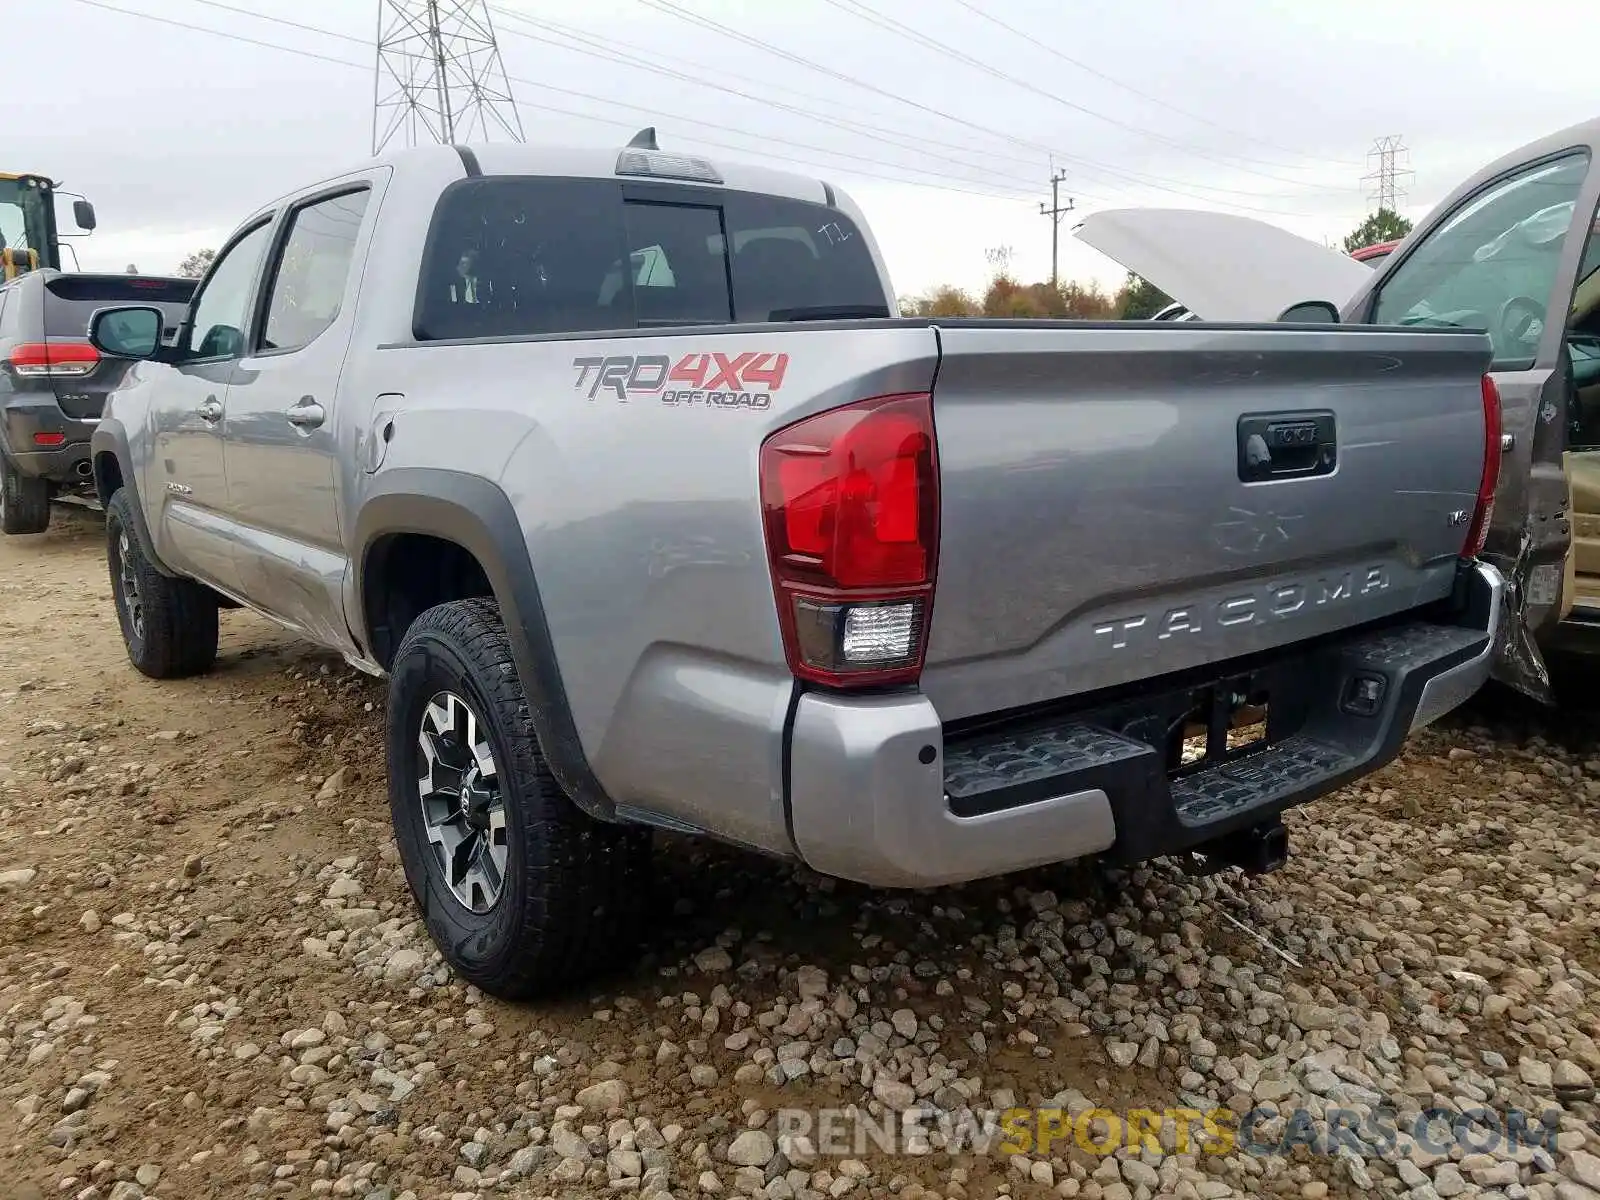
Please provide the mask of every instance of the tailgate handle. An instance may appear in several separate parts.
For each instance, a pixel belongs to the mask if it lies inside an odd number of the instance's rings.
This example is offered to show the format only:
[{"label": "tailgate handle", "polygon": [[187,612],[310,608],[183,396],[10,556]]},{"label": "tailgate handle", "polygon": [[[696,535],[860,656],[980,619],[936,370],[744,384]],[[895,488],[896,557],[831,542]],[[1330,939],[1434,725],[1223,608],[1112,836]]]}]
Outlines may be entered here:
[{"label": "tailgate handle", "polygon": [[1337,464],[1337,440],[1334,414],[1330,409],[1304,412],[1244,414],[1237,419],[1238,476],[1244,483],[1323,476],[1333,472]]}]

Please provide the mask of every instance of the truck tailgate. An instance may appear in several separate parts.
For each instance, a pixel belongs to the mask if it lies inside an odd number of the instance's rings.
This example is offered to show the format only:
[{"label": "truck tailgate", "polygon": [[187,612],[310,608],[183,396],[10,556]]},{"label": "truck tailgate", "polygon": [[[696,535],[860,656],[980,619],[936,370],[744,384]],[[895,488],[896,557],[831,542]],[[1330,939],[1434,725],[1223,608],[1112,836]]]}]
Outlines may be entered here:
[{"label": "truck tailgate", "polygon": [[1120,685],[1379,620],[1450,594],[1485,460],[1481,378],[1490,358],[1487,338],[1475,333],[1285,326],[1078,326],[955,322],[938,326],[941,355],[933,396],[942,495],[938,577],[922,688],[947,721]]}]

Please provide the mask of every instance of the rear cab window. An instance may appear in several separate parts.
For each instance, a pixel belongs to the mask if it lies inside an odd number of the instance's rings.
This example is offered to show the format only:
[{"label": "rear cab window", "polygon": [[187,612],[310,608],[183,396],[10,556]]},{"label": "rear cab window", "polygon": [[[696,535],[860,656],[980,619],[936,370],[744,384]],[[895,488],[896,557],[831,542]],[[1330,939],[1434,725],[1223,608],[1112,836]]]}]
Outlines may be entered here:
[{"label": "rear cab window", "polygon": [[122,305],[147,305],[160,309],[164,317],[165,335],[172,336],[182,321],[196,281],[133,276],[62,275],[47,281],[44,290],[44,331],[46,339],[86,339],[90,316],[98,309]]},{"label": "rear cab window", "polygon": [[445,191],[435,212],[424,256],[413,329],[419,340],[590,332],[693,325],[892,315],[867,240],[847,215],[826,205],[753,193],[656,184],[641,187],[609,181],[506,175],[461,181]]}]

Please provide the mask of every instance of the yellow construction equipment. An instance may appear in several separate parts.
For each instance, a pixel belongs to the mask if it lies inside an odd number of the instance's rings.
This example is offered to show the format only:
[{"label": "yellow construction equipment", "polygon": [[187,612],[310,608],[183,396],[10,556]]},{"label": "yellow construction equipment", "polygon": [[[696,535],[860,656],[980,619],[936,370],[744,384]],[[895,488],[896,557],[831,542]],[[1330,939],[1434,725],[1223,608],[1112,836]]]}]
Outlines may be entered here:
[{"label": "yellow construction equipment", "polygon": [[[56,183],[46,176],[33,173],[0,172],[0,273],[0,279],[9,280],[20,274],[43,267],[61,270],[61,240],[55,214]],[[78,196],[73,205],[74,221],[82,231],[89,232],[95,228],[96,220],[92,204]]]}]

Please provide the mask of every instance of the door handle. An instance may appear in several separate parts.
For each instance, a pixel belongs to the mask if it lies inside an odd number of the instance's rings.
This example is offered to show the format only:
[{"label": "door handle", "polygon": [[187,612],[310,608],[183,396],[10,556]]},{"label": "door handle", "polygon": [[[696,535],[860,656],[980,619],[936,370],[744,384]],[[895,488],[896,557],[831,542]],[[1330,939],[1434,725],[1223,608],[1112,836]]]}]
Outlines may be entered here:
[{"label": "door handle", "polygon": [[322,406],[308,396],[287,410],[286,414],[289,421],[297,427],[308,429],[319,427],[325,419],[325,411]]},{"label": "door handle", "polygon": [[221,418],[224,410],[222,404],[214,396],[210,396],[198,407],[197,412],[202,419],[208,422],[215,422]]}]

